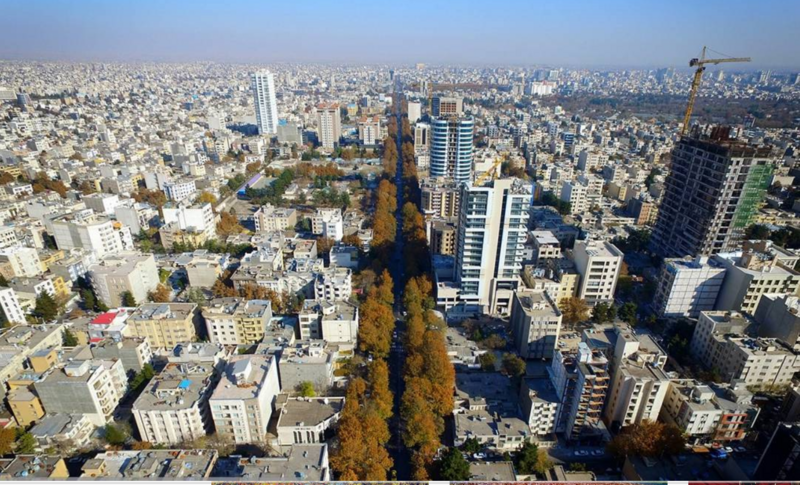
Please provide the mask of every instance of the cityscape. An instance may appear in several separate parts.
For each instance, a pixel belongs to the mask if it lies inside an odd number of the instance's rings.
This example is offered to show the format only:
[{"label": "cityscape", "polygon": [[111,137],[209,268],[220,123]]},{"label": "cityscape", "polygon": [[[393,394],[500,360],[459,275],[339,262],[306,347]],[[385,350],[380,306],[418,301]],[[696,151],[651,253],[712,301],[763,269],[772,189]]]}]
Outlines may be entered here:
[{"label": "cityscape", "polygon": [[[786,47],[794,5],[758,43],[764,17],[779,17],[770,1],[747,32],[733,34],[724,24],[744,26],[746,12],[721,11],[704,34],[668,47],[668,26],[654,23],[660,7],[633,12],[630,65],[617,53],[602,54],[619,19],[586,33],[585,53],[575,56],[572,41],[537,53],[511,32],[502,55],[492,39],[481,50],[479,13],[453,13],[471,32],[449,25],[428,36],[429,17],[378,43],[403,42],[403,53],[388,47],[382,61],[371,48],[351,49],[349,34],[366,19],[391,25],[453,5],[388,7],[382,15],[363,12],[343,26],[344,5],[276,6],[286,24],[262,17],[284,37],[260,54],[253,28],[269,7],[252,5],[251,18],[221,18],[213,1],[176,22],[176,31],[139,21],[176,7],[145,1],[140,6],[69,2],[9,2],[0,64],[0,480],[65,480],[259,482],[774,482],[800,481],[800,58]],[[486,4],[486,37],[518,26]],[[243,30],[214,42],[203,37],[218,17],[221,27],[240,21]],[[427,43],[438,35],[464,41],[464,53]],[[573,19],[582,28],[599,7],[585,6]],[[53,29],[34,43],[31,21]],[[706,14],[709,7],[676,3],[676,10]],[[84,28],[102,17],[110,22],[93,34]]]}]

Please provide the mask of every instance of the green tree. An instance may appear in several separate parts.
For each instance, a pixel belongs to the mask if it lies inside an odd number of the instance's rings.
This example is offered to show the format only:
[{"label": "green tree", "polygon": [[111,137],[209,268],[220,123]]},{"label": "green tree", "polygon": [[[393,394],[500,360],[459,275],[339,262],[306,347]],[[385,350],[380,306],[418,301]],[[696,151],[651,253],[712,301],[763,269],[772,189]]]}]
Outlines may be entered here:
[{"label": "green tree", "polygon": [[55,300],[49,293],[45,291],[40,294],[36,299],[35,307],[33,313],[34,316],[40,318],[44,321],[52,321],[59,315],[59,308],[58,304]]},{"label": "green tree", "polygon": [[490,351],[483,354],[478,357],[478,361],[480,364],[482,370],[489,371],[494,371],[496,363],[496,357],[494,353]]},{"label": "green tree", "polygon": [[526,365],[524,360],[515,355],[510,353],[506,353],[503,357],[502,364],[503,369],[509,376],[516,377],[524,375],[526,371]]},{"label": "green tree", "polygon": [[137,373],[133,377],[130,382],[130,386],[133,391],[136,392],[143,390],[147,383],[154,377],[155,373],[154,368],[149,364],[145,364],[142,369],[142,370]]},{"label": "green tree", "polygon": [[617,314],[621,320],[625,321],[631,325],[635,325],[637,320],[637,305],[631,302],[627,302],[618,309]]},{"label": "green tree", "polygon": [[438,478],[442,480],[457,481],[465,481],[469,480],[471,476],[470,471],[470,465],[457,448],[453,447],[446,450],[438,464]]},{"label": "green tree", "polygon": [[38,443],[31,433],[27,432],[22,432],[18,437],[16,443],[15,454],[30,454],[34,453],[38,445]]},{"label": "green tree", "polygon": [[66,329],[63,334],[62,342],[65,347],[74,347],[78,345],[78,341],[75,335],[70,329]]},{"label": "green tree", "polygon": [[461,447],[461,451],[468,453],[475,453],[479,452],[481,448],[481,444],[477,439],[473,437],[474,438],[469,438],[465,440]]},{"label": "green tree", "polygon": [[120,294],[122,306],[127,307],[134,307],[138,306],[137,302],[136,302],[135,298],[130,291],[125,291]]},{"label": "green tree", "polygon": [[106,442],[112,445],[119,446],[124,445],[128,437],[128,435],[120,428],[115,425],[111,424],[107,424],[104,429],[104,437]]},{"label": "green tree", "polygon": [[518,473],[528,475],[536,473],[536,467],[539,459],[538,448],[536,444],[526,441],[516,454],[515,459],[515,466]]},{"label": "green tree", "polygon": [[315,397],[316,394],[313,383],[310,381],[303,381],[298,385],[297,390],[300,396],[305,397]]}]

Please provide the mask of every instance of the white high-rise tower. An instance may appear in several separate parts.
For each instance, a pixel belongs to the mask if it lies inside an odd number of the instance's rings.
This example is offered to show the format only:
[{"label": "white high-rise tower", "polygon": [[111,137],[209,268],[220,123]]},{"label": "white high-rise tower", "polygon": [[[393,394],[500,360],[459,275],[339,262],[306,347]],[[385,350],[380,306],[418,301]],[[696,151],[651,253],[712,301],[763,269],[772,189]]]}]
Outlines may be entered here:
[{"label": "white high-rise tower", "polygon": [[275,134],[277,131],[278,119],[278,114],[273,74],[266,70],[254,72],[251,77],[257,123],[259,134]]}]

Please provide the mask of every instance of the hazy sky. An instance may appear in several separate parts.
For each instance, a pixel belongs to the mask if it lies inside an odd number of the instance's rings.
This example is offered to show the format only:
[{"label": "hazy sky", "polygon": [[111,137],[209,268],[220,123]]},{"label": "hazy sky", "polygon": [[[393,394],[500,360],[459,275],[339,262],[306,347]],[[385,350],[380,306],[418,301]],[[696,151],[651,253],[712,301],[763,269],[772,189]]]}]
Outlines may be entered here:
[{"label": "hazy sky", "polygon": [[297,0],[0,0],[0,59],[143,61],[187,61],[204,60],[236,62],[308,61],[384,63],[408,63],[413,62],[479,64],[491,63],[538,64],[596,67],[683,66],[706,45],[729,55],[753,57],[751,68],[766,67],[800,68],[800,0],[612,0],[546,0],[427,1]]}]

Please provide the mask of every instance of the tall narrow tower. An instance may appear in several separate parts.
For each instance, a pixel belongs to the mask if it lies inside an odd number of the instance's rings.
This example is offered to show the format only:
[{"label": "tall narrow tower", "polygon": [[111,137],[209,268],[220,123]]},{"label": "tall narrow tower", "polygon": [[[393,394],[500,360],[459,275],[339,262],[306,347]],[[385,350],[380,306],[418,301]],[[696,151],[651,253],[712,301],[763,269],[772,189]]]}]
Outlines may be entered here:
[{"label": "tall narrow tower", "polygon": [[473,129],[474,123],[472,117],[460,117],[452,116],[450,117],[434,119],[431,128],[430,163],[430,176],[435,177],[445,177],[460,182],[468,182],[471,178],[473,163]]},{"label": "tall narrow tower", "polygon": [[251,78],[256,116],[257,123],[259,134],[277,134],[278,114],[273,74],[266,70],[261,70],[252,74]]}]

